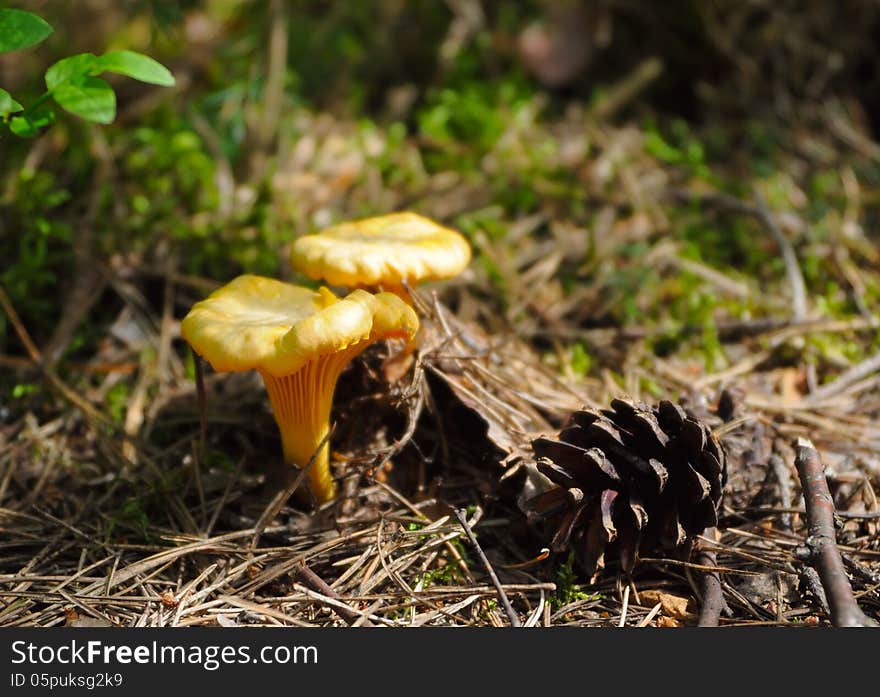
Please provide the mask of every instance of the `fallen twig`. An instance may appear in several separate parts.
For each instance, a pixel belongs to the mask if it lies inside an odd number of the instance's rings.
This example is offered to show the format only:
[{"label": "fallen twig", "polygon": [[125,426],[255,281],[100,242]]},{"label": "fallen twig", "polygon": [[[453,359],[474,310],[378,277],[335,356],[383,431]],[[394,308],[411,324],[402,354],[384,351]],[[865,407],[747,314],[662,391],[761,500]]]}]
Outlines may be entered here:
[{"label": "fallen twig", "polygon": [[801,575],[802,581],[813,596],[820,609],[829,617],[831,613],[828,602],[821,580],[813,567],[809,566],[804,566]]},{"label": "fallen twig", "polygon": [[[296,576],[299,581],[314,591],[333,599],[344,603],[344,599],[327,583],[303,562],[296,570]],[[360,626],[371,627],[375,626],[374,623],[355,610],[348,608],[343,604],[341,605],[335,604],[331,606],[338,615],[350,625],[354,625],[358,621]]]},{"label": "fallen twig", "polygon": [[318,454],[329,440],[335,429],[334,423],[321,440],[307,463],[298,472],[296,477],[286,486],[278,491],[268,503],[254,526],[254,536],[252,542],[252,551],[255,550],[260,536],[283,507],[291,496],[297,491],[317,458]]},{"label": "fallen twig", "polygon": [[753,213],[762,224],[766,227],[773,237],[782,255],[792,296],[792,315],[794,320],[804,320],[807,315],[807,295],[805,283],[795,252],[791,244],[779,226],[759,194],[755,192],[756,200]]},{"label": "fallen twig", "polygon": [[875,572],[860,563],[850,555],[841,551],[841,557],[845,565],[855,579],[857,577],[867,584],[876,585],[880,585],[880,573]]},{"label": "fallen twig", "polygon": [[92,143],[97,163],[93,176],[92,191],[83,219],[76,225],[71,249],[74,262],[74,270],[72,282],[61,297],[61,312],[52,334],[41,351],[45,367],[53,368],[71,344],[81,323],[99,300],[109,281],[101,263],[97,263],[96,221],[102,212],[108,186],[112,189],[116,178],[113,152],[105,136],[99,131],[95,131]]},{"label": "fallen twig", "polygon": [[[783,458],[776,454],[772,454],[768,459],[768,463],[771,468],[779,486],[779,495],[781,503],[781,508],[791,508],[793,499],[788,467],[787,467]],[[791,529],[792,525],[792,514],[784,511],[780,517],[780,521],[785,528]]]},{"label": "fallen twig", "polygon": [[201,357],[192,349],[190,349],[195,370],[195,380],[199,413],[199,433],[198,456],[198,464],[202,463],[206,451],[207,429],[207,400],[204,376],[204,369]]},{"label": "fallen twig", "polygon": [[675,191],[671,193],[672,198],[682,201],[703,203],[732,211],[732,212],[753,217],[770,233],[780,250],[784,263],[792,297],[792,318],[796,321],[803,321],[807,315],[807,296],[805,284],[793,247],[756,191],[755,200],[750,203],[723,192],[716,192],[697,194],[687,191]]},{"label": "fallen twig", "polygon": [[485,555],[467,521],[466,512],[462,509],[456,509],[455,514],[466,534],[471,544],[476,551],[481,561],[485,567],[497,591],[501,603],[513,627],[520,627],[521,623],[508,598],[493,568]]},{"label": "fallen twig", "polygon": [[113,424],[110,419],[98,411],[90,404],[62,381],[52,367],[46,365],[40,352],[33,341],[4,289],[0,286],[0,305],[10,322],[33,363],[41,372],[49,387],[54,390],[69,402],[75,406],[91,421],[106,424]]},{"label": "fallen twig", "polygon": [[797,444],[797,454],[795,460],[804,496],[808,531],[806,542],[810,564],[814,566],[821,580],[828,602],[832,624],[840,627],[877,626],[874,622],[863,613],[856,602],[836,543],[833,500],[828,488],[820,455],[809,440],[799,437]]},{"label": "fallen twig", "polygon": [[809,404],[816,403],[828,398],[835,396],[853,384],[880,370],[880,351],[878,353],[848,369],[831,382],[820,387],[803,400]]},{"label": "fallen twig", "polygon": [[662,75],[664,67],[663,62],[655,56],[647,59],[641,63],[619,83],[611,87],[602,99],[591,109],[592,113],[597,120],[608,119],[631,101],[649,85]]},{"label": "fallen twig", "polygon": [[[696,556],[697,563],[710,567],[716,567],[715,570],[703,572],[702,603],[698,620],[698,627],[718,627],[721,613],[725,606],[720,578],[717,568],[717,558],[716,551],[699,546]],[[706,529],[703,535],[712,540],[717,540],[717,531],[715,527]]]}]

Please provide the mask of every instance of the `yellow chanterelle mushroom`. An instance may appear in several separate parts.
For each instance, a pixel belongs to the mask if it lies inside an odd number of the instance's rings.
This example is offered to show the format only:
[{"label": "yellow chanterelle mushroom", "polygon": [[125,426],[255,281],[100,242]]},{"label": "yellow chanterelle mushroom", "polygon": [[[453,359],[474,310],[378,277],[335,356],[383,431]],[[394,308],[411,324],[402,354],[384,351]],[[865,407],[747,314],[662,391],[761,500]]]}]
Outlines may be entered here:
[{"label": "yellow chanterelle mushroom", "polygon": [[358,289],[341,299],[324,287],[317,291],[254,275],[243,275],[194,305],[181,324],[181,336],[217,371],[257,370],[263,378],[281,435],[285,460],[301,469],[315,456],[309,472],[310,489],[320,502],[335,497],[335,486],[329,467],[329,445],[326,441],[333,395],[337,380],[345,366],[371,343],[382,339],[401,338],[411,342],[420,324],[412,308],[391,292],[374,294]]},{"label": "yellow chanterelle mushroom", "polygon": [[465,269],[471,258],[470,246],[462,234],[415,213],[401,212],[339,224],[317,233],[301,237],[292,244],[291,262],[294,269],[315,280],[322,279],[331,285],[361,288],[378,288],[395,293],[408,300],[403,282],[413,287],[421,281],[446,279],[456,276]]}]

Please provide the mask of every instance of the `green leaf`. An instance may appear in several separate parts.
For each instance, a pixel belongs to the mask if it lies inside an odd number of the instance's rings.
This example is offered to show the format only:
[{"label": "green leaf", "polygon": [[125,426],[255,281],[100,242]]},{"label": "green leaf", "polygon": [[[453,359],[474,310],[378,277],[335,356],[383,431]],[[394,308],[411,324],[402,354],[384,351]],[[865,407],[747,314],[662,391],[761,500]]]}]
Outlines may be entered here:
[{"label": "green leaf", "polygon": [[100,70],[127,76],[143,82],[164,86],[171,86],[175,84],[175,79],[168,69],[158,62],[147,56],[130,50],[120,50],[107,53],[97,59],[97,65]]},{"label": "green leaf", "polygon": [[34,14],[20,10],[4,8],[0,10],[0,53],[12,51],[32,46],[42,41],[52,33],[52,28],[46,21]]},{"label": "green leaf", "polygon": [[33,122],[26,117],[15,117],[10,122],[9,127],[11,132],[16,135],[23,138],[31,138],[36,136],[39,132],[39,130]]},{"label": "green leaf", "polygon": [[4,118],[8,115],[12,113],[18,112],[23,110],[22,105],[15,101],[9,93],[1,88],[0,89],[0,118]]},{"label": "green leaf", "polygon": [[104,124],[112,123],[115,117],[116,109],[116,100],[114,91],[107,82],[102,79],[94,77],[88,77],[81,80],[72,80],[61,83],[52,92],[55,101],[67,111],[92,122]]},{"label": "green leaf", "polygon": [[60,60],[51,66],[45,73],[45,81],[48,89],[53,90],[64,82],[77,78],[84,78],[100,71],[97,67],[98,59],[93,53],[82,53]]},{"label": "green leaf", "polygon": [[9,125],[11,132],[20,137],[31,138],[37,136],[42,128],[52,123],[55,119],[55,113],[48,107],[43,107],[32,113],[26,113],[20,116],[16,116],[11,119]]}]

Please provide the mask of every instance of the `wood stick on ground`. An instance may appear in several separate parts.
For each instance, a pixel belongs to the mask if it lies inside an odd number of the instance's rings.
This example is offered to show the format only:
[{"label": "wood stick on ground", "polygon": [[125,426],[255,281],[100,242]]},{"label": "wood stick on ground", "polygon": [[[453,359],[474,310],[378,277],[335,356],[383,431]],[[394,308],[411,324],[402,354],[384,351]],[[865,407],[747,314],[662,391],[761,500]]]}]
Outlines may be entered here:
[{"label": "wood stick on ground", "polygon": [[759,193],[755,191],[755,202],[754,207],[756,217],[770,232],[781,252],[792,296],[792,315],[795,320],[802,320],[806,318],[808,309],[806,285],[793,247],[777,223],[774,217],[767,207]]},{"label": "wood stick on ground", "polygon": [[875,373],[880,371],[880,351],[872,356],[848,369],[832,381],[817,389],[803,400],[809,404],[818,402],[837,395],[853,384]]},{"label": "wood stick on ground", "polygon": [[[717,568],[717,558],[715,550],[699,547],[695,558],[698,564],[716,568],[716,570],[704,572],[702,590],[702,602],[697,627],[718,627],[721,613],[725,606],[720,578]],[[717,540],[717,531],[714,527],[705,529],[704,536],[712,540]]]},{"label": "wood stick on ground", "polygon": [[880,573],[871,570],[846,553],[841,552],[841,557],[844,563],[854,578],[858,578],[867,584],[876,585],[880,585]]},{"label": "wood stick on ground", "polygon": [[508,598],[493,568],[484,553],[467,521],[466,512],[462,509],[456,509],[455,513],[471,544],[476,551],[481,561],[487,570],[492,582],[496,589],[501,603],[513,627],[520,627],[521,623]]},{"label": "wood stick on ground", "polygon": [[611,87],[591,111],[594,118],[598,120],[609,118],[630,102],[648,86],[661,76],[664,68],[663,62],[657,56],[652,56],[641,63],[621,81]]},{"label": "wood stick on ground", "polygon": [[803,583],[813,596],[817,605],[826,615],[830,616],[831,612],[821,580],[813,567],[805,565],[800,576]]},{"label": "wood stick on ground", "polygon": [[4,289],[0,286],[0,305],[10,322],[36,368],[40,370],[49,387],[57,392],[63,398],[75,406],[92,422],[113,425],[112,421],[106,416],[98,411],[90,404],[62,381],[51,367],[46,365],[40,352],[33,341]]},{"label": "wood stick on ground", "polygon": [[0,307],[2,307],[9,321],[12,325],[33,363],[39,367],[42,367],[42,357],[39,350],[36,346],[13,306],[11,301],[3,288],[0,286]]},{"label": "wood stick on ground", "polygon": [[833,500],[828,488],[820,455],[809,440],[799,437],[797,444],[797,454],[795,460],[804,496],[808,531],[806,540],[811,562],[820,577],[829,604],[832,624],[839,627],[877,626],[874,622],[863,613],[856,602],[836,543]]},{"label": "wood stick on ground", "polygon": [[198,464],[201,464],[204,459],[206,450],[207,428],[207,400],[204,376],[204,368],[201,357],[192,349],[190,349],[195,370],[195,379],[199,413],[199,433],[198,456]]},{"label": "wood stick on ground", "polygon": [[74,265],[72,282],[61,297],[61,312],[51,336],[41,352],[45,366],[50,368],[54,367],[71,344],[80,325],[98,301],[109,280],[106,272],[96,260],[100,257],[97,250],[95,221],[102,212],[108,186],[113,190],[116,175],[113,152],[105,136],[97,130],[93,134],[92,149],[96,156],[97,164],[94,172],[89,202],[83,218],[75,227],[73,243],[71,247]]},{"label": "wood stick on ground", "polygon": [[791,292],[792,310],[792,318],[797,322],[806,319],[808,308],[806,288],[794,249],[758,192],[754,192],[754,201],[750,203],[723,192],[712,192],[698,195],[688,191],[671,191],[671,197],[680,201],[703,203],[726,209],[738,214],[750,216],[757,220],[771,235],[779,248],[784,263]]},{"label": "wood stick on ground", "polygon": [[255,550],[260,536],[294,493],[298,490],[318,456],[319,452],[330,439],[335,429],[335,422],[319,443],[306,465],[301,468],[289,484],[276,493],[264,509],[254,527],[254,536],[252,542],[252,551]]},{"label": "wood stick on ground", "polygon": [[[772,471],[778,483],[781,508],[791,508],[793,499],[788,467],[787,467],[783,458],[776,454],[772,454],[768,459],[768,464]],[[792,514],[784,511],[780,517],[780,522],[785,528],[790,530],[792,526]]]},{"label": "wood stick on ground", "polygon": [[[345,599],[341,596],[327,583],[304,563],[296,571],[296,578],[306,586],[319,593],[333,599],[344,603]],[[331,608],[350,625],[352,625],[360,620],[360,626],[369,627],[376,626],[369,619],[365,618],[359,613],[352,609],[347,610],[340,606],[335,605]]]}]

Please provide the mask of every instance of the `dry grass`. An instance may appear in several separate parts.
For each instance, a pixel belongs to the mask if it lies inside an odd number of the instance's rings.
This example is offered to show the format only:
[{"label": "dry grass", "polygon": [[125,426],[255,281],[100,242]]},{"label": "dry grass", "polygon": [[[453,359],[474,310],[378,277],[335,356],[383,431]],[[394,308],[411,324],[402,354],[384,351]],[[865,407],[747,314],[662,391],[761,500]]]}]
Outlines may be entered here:
[{"label": "dry grass", "polygon": [[[397,363],[380,349],[369,353],[344,376],[337,394],[333,460],[343,486],[340,500],[316,510],[297,498],[261,525],[266,506],[280,479],[278,438],[262,389],[255,375],[208,375],[205,443],[195,385],[186,378],[177,318],[216,281],[179,274],[174,259],[118,259],[101,270],[122,308],[91,357],[60,372],[40,368],[41,354],[31,341],[29,355],[1,356],[4,368],[45,385],[40,401],[0,424],[0,626],[108,624],[116,626],[283,625],[497,626],[510,624],[484,566],[478,563],[453,512],[462,508],[522,625],[678,625],[695,623],[706,566],[686,559],[644,558],[628,580],[611,565],[592,580],[573,577],[560,557],[542,552],[545,543],[520,512],[521,473],[532,437],[558,429],[569,411],[625,394],[635,399],[679,398],[709,416],[723,388],[735,396],[735,418],[718,429],[732,457],[717,539],[700,538],[698,549],[715,552],[726,606],[722,625],[828,624],[828,616],[802,553],[806,531],[791,443],[808,436],[823,454],[841,524],[837,534],[859,603],[869,616],[880,619],[880,505],[880,384],[875,357],[854,366],[840,359],[823,361],[826,382],[820,385],[805,340],[833,334],[868,348],[877,332],[877,317],[870,310],[842,318],[801,306],[797,267],[771,242],[769,250],[787,258],[787,272],[771,278],[738,278],[686,257],[670,233],[670,201],[704,196],[705,187],[645,154],[642,131],[601,126],[576,109],[550,127],[519,118],[467,181],[451,172],[427,173],[395,188],[385,185],[351,125],[324,118],[302,124],[298,148],[284,143],[272,195],[279,210],[296,199],[302,228],[329,209],[345,216],[376,200],[389,210],[408,206],[447,221],[462,213],[487,214],[492,178],[526,160],[535,143],[554,135],[558,167],[580,167],[577,180],[594,212],[588,225],[565,210],[552,181],[534,180],[544,203],[536,215],[507,221],[504,239],[472,233],[480,260],[463,281],[442,290],[443,306],[429,293],[419,297],[427,332],[412,365]],[[684,272],[701,280],[703,291],[753,302],[764,311],[759,318],[714,317],[726,359],[715,371],[690,350],[657,358],[648,342],[669,329],[656,323],[595,326],[621,299],[612,275],[627,262],[619,253],[626,244],[644,244],[643,257],[671,284]],[[840,261],[842,286],[858,299],[876,253],[865,236],[840,235],[828,245],[852,254]],[[595,362],[586,378],[573,371],[568,356],[573,341],[587,344]],[[786,236],[800,239],[797,211],[766,213],[787,223]],[[657,301],[652,286],[638,291],[632,302],[641,312]],[[394,155],[399,164],[422,155],[410,140]],[[304,564],[333,590],[302,582]],[[122,385],[124,400],[113,416],[115,388]],[[229,191],[230,206],[253,199]],[[492,281],[487,267],[504,279],[503,291]],[[12,321],[26,347],[27,326]],[[144,288],[162,288],[157,301]]]},{"label": "dry grass", "polygon": [[[464,539],[453,510],[470,506],[470,521],[523,625],[692,624],[700,602],[701,565],[685,559],[644,558],[631,580],[608,568],[591,584],[573,584],[541,556],[542,543],[518,511],[512,473],[529,455],[529,438],[558,426],[567,411],[586,401],[602,403],[621,391],[614,384],[584,383],[567,387],[521,343],[497,341],[421,296],[428,334],[411,368],[390,387],[382,373],[394,364],[378,350],[353,369],[338,398],[337,470],[347,474],[344,499],[310,513],[301,505],[284,508],[263,531],[256,528],[266,496],[261,489],[260,464],[276,457],[270,418],[252,382],[239,376],[209,378],[208,448],[221,444],[237,454],[238,466],[225,469],[204,465],[195,477],[200,420],[192,387],[182,384],[146,426],[149,433],[179,423],[180,434],[161,450],[115,432],[73,405],[43,424],[30,416],[3,428],[0,578],[0,624],[51,626],[94,623],[122,626],[263,625],[327,626],[349,622],[389,626],[459,625],[502,626],[509,622],[497,605],[498,593]],[[695,375],[687,364],[657,359],[653,377],[668,394],[683,394],[695,408],[714,399],[719,384],[734,381],[739,398],[735,420],[719,429],[733,461],[718,540],[701,538],[698,547],[716,552],[727,608],[722,624],[826,623],[803,559],[804,527],[789,444],[798,435],[810,435],[825,457],[842,526],[838,534],[859,600],[869,616],[880,617],[880,551],[876,534],[880,513],[875,494],[877,471],[869,468],[880,444],[880,426],[866,415],[877,408],[876,379],[843,381],[820,399],[785,400],[776,389],[785,372],[755,370],[750,357],[720,374]],[[297,571],[306,564],[335,591],[333,596],[302,583]],[[795,325],[771,331],[762,340],[798,336]],[[376,441],[365,446],[365,422]]]}]

